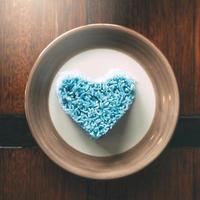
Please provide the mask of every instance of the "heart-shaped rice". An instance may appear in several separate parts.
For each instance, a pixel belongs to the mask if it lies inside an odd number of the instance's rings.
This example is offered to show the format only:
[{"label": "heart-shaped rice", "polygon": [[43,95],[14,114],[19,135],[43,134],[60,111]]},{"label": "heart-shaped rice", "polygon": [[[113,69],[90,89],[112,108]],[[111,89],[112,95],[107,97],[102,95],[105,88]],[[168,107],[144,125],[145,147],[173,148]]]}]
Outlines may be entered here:
[{"label": "heart-shaped rice", "polygon": [[72,75],[66,75],[59,83],[57,89],[57,94],[58,98],[63,110],[90,135],[93,139],[97,139],[106,134],[121,117],[123,116],[135,99],[136,92],[136,88],[135,81],[125,76],[120,75],[116,75],[110,78],[103,82],[93,82],[86,79],[80,76]]}]

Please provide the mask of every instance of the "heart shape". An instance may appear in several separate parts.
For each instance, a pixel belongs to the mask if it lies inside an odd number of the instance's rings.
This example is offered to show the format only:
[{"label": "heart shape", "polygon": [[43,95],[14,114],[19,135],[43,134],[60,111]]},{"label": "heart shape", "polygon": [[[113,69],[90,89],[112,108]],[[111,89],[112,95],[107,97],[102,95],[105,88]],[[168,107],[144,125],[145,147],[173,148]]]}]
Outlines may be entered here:
[{"label": "heart shape", "polygon": [[58,99],[61,105],[63,110],[88,133],[91,138],[97,139],[106,134],[121,117],[123,116],[135,99],[136,89],[134,80],[122,75],[116,75],[110,78],[103,82],[93,82],[86,79],[80,76],[74,75],[66,75],[58,84],[57,89],[57,93]]}]

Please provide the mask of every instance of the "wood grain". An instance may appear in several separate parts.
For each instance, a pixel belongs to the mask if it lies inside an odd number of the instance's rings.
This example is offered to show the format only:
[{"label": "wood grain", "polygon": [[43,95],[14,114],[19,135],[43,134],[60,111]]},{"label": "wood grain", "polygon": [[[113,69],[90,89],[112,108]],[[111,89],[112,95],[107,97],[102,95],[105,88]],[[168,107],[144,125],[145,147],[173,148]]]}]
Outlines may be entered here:
[{"label": "wood grain", "polygon": [[199,69],[199,12],[199,0],[174,0],[176,1],[165,0],[161,1],[157,0],[148,1],[144,0],[117,0],[84,0],[78,1],[68,0],[64,1],[46,0],[26,1],[2,0],[0,3],[0,27],[1,25],[0,39],[0,113],[24,113],[24,90],[28,75],[36,58],[45,46],[56,37],[62,33],[75,27],[89,23],[96,23],[100,22],[120,24],[134,29],[143,34],[154,42],[164,53],[169,60],[173,68],[177,78],[180,90],[181,98],[181,114],[200,114]]},{"label": "wood grain", "polygon": [[[194,53],[193,42],[193,4],[192,0],[176,1],[163,0],[162,3],[158,0],[148,1],[131,1],[133,0],[117,1],[113,0],[109,1],[109,6],[106,0],[102,1],[95,0],[97,1],[89,1],[87,10],[89,23],[101,22],[114,23],[129,27],[143,34],[157,45],[167,57],[173,68],[177,78],[180,90],[181,106],[181,114],[192,114],[194,111],[194,93],[193,89],[194,85],[194,74],[193,57]],[[112,7],[114,12],[106,12],[106,9],[110,9]]]},{"label": "wood grain", "polygon": [[200,149],[198,148],[199,149],[194,149],[193,162],[193,178],[194,176],[193,183],[193,198],[196,199],[200,199],[200,169],[199,171],[200,167]]},{"label": "wood grain", "polygon": [[[33,137],[29,129],[26,119],[24,115],[0,115],[0,125],[1,129],[0,136],[0,147],[13,147],[11,148],[18,147],[36,147],[38,146]],[[196,116],[184,116],[179,118],[172,140],[170,142],[169,146],[178,148],[181,147],[200,147],[200,134],[199,136],[200,128],[200,117]]]},{"label": "wood grain", "polygon": [[[56,37],[62,33],[72,28],[89,23],[103,22],[123,25],[135,29],[153,41],[164,53],[172,65],[178,81],[181,95],[181,114],[200,114],[200,6],[200,0],[150,0],[59,0],[0,0],[0,7],[0,114],[24,114],[24,90],[28,75],[36,58],[44,47]],[[74,200],[82,199],[129,200],[174,199],[200,200],[200,148],[192,148],[169,149],[150,166],[139,174],[115,181],[95,181],[83,179],[65,172],[54,164],[37,148],[23,149],[0,149],[0,199],[4,200],[23,199],[65,199]],[[198,143],[199,127],[199,120],[191,122],[186,120],[182,122],[181,127],[173,140],[177,144],[185,144],[192,142],[193,146]],[[15,140],[24,130],[28,135],[28,130],[18,124],[26,124],[16,120],[14,128],[9,127],[7,131],[17,129],[10,139]],[[30,142],[23,133],[19,138],[18,142]],[[0,125],[0,136],[2,136],[2,126]]]},{"label": "wood grain", "polygon": [[194,58],[195,74],[195,91],[194,93],[195,99],[194,103],[195,107],[194,113],[197,114],[199,113],[200,107],[200,0],[196,0],[195,4],[194,17],[195,24],[194,29],[194,44],[195,54]]},{"label": "wood grain", "polygon": [[194,61],[193,62],[194,55],[193,32],[193,28],[194,24],[193,15],[194,8],[193,1],[189,0],[179,0],[171,1],[167,0],[163,0],[161,4],[159,0],[153,0],[149,5],[149,17],[148,15],[149,22],[148,24],[149,28],[148,37],[161,49],[168,59],[172,66],[174,70],[178,83],[180,91],[181,107],[181,114],[193,114],[195,109],[194,100]]},{"label": "wood grain", "polygon": [[14,115],[16,116],[10,115],[0,115],[0,128],[1,126],[0,135],[0,147],[24,147],[33,147],[37,146],[36,142],[35,142],[29,129],[28,126],[26,119],[24,115]]},{"label": "wood grain", "polygon": [[35,148],[33,149],[1,149],[0,154],[0,199],[5,200],[11,200],[16,199],[21,200],[30,199],[45,200],[43,199],[54,200],[60,199],[75,200],[124,200],[170,200],[190,200],[193,196],[193,185],[198,188],[198,178],[193,176],[198,168],[200,162],[199,157],[199,150],[195,152],[196,165],[194,169],[193,164],[193,150],[188,148],[177,150],[169,149],[163,153],[161,157],[147,168],[137,174],[122,179],[111,181],[97,181],[80,178],[64,171],[51,162],[39,149]]},{"label": "wood grain", "polygon": [[148,36],[148,11],[147,11],[149,7],[148,1],[128,0],[118,1],[112,0],[108,1],[104,0],[99,1],[97,0],[87,0],[87,17],[88,23],[113,23],[131,28],[145,35],[146,36]]},{"label": "wood grain", "polygon": [[80,200],[84,200],[86,195],[85,193],[86,189],[86,181],[80,178],[65,172],[50,161],[40,150],[36,149],[24,149],[8,150],[2,149],[0,152],[0,192],[0,199],[5,200],[10,200],[19,199],[17,200],[35,199],[39,200],[50,199],[54,200],[61,199]]},{"label": "wood grain", "polygon": [[70,29],[84,24],[85,18],[84,0],[77,1],[69,0],[65,1],[45,0],[28,1],[24,0],[10,0],[8,1],[4,0],[0,2],[0,25],[1,29],[0,34],[0,113],[24,113],[24,91],[29,72],[40,52],[55,38],[62,33]]}]

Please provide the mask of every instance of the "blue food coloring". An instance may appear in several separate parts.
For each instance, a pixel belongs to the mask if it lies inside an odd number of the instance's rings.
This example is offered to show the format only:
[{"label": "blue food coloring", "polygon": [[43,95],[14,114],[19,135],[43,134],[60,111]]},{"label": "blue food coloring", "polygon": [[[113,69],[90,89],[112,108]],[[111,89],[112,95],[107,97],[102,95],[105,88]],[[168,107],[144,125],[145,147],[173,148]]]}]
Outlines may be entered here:
[{"label": "blue food coloring", "polygon": [[90,137],[96,140],[97,139],[108,133],[108,132],[113,126],[126,112],[134,101],[136,94],[136,84],[134,80],[125,76],[120,75],[116,75],[108,79],[103,82],[93,82],[86,79],[80,76],[72,75],[66,75],[59,83],[57,87],[57,96],[63,110],[78,124],[83,128]]}]

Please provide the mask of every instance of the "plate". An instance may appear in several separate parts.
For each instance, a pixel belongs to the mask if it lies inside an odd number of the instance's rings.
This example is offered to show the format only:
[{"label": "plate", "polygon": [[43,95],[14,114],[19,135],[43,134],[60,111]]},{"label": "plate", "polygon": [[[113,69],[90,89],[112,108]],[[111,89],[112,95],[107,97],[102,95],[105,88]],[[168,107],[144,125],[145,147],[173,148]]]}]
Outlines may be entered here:
[{"label": "plate", "polygon": [[[148,40],[143,36],[132,30],[118,25],[108,24],[93,24],[77,28],[67,32],[58,37],[45,48],[36,61],[30,74],[27,84],[25,95],[25,111],[29,126],[34,137],[45,153],[56,163],[63,168],[73,173],[84,177],[96,179],[110,179],[122,177],[137,172],[153,161],[162,151],[168,143],[173,133],[177,121],[179,110],[179,95],[176,80],[172,70],[168,62],[161,52]],[[106,136],[96,141],[90,139],[78,125],[74,123],[68,115],[66,115],[59,104],[56,94],[56,83],[60,74],[65,73],[78,73],[94,81],[103,78],[112,71],[122,72],[136,80],[137,86],[137,95],[134,104],[130,109]]]}]

